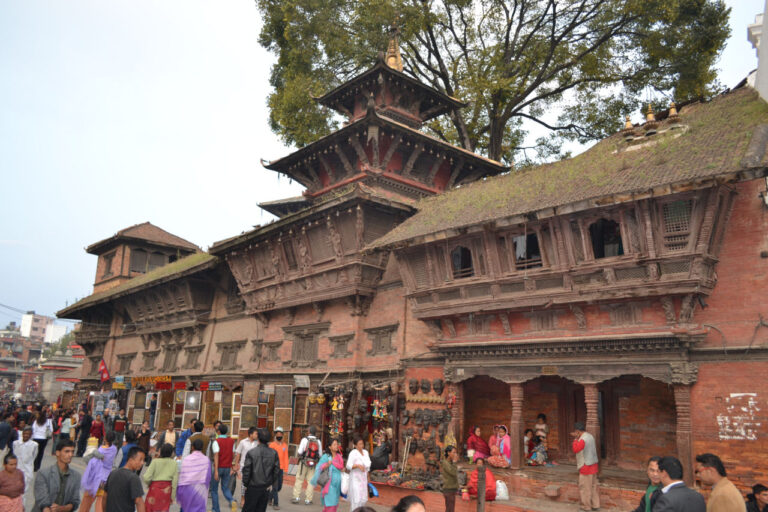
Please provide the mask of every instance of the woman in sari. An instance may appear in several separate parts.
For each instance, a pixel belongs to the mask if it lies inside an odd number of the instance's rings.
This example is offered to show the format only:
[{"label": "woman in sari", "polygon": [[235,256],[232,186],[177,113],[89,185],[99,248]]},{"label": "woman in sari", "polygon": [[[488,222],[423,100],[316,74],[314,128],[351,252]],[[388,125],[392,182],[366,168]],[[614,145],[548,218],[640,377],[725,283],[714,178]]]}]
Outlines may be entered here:
[{"label": "woman in sari", "polygon": [[79,510],[83,512],[88,512],[95,500],[96,504],[95,512],[103,512],[103,492],[104,485],[111,472],[117,449],[113,444],[115,436],[113,432],[108,432],[104,438],[104,442],[102,446],[95,450],[87,454],[84,458],[87,462],[87,466],[81,480],[81,488],[84,492]]},{"label": "woman in sari", "polygon": [[467,441],[467,450],[473,450],[473,462],[475,462],[479,459],[486,459],[490,454],[490,449],[487,443],[481,436],[481,430],[479,426],[474,426],[474,427]]},{"label": "woman in sari", "polygon": [[164,443],[160,449],[160,457],[153,459],[149,467],[142,477],[144,481],[149,487],[145,500],[145,508],[146,512],[167,512],[176,496],[176,492],[178,481],[178,465],[176,461],[173,457],[175,448],[171,443]]},{"label": "woman in sari", "polygon": [[346,467],[350,472],[350,477],[348,499],[350,502],[350,510],[353,511],[360,507],[364,506],[368,499],[368,485],[367,472],[370,470],[371,462],[368,452],[364,449],[364,442],[362,436],[355,434],[354,439],[354,444],[355,448],[349,454]]},{"label": "woman in sari", "polygon": [[323,512],[336,512],[339,502],[341,490],[342,471],[344,470],[344,463],[339,448],[338,440],[333,439],[327,449],[327,453],[322,456],[318,462],[315,474],[310,483],[312,486],[317,485],[317,480],[327,465],[330,465],[330,477],[321,490],[321,494],[323,507]]},{"label": "woman in sari", "polygon": [[4,470],[0,471],[0,510],[7,512],[24,512],[23,502],[24,488],[24,475],[17,467],[17,457],[10,452],[4,459]]},{"label": "woman in sari", "polygon": [[181,508],[186,512],[206,512],[206,507],[211,475],[211,462],[203,452],[203,443],[201,439],[196,439],[191,443],[189,456],[183,457],[178,479],[176,498]]},{"label": "woman in sari", "polygon": [[511,464],[511,440],[505,425],[498,425],[498,431],[499,447],[500,455],[506,460],[507,464]]}]

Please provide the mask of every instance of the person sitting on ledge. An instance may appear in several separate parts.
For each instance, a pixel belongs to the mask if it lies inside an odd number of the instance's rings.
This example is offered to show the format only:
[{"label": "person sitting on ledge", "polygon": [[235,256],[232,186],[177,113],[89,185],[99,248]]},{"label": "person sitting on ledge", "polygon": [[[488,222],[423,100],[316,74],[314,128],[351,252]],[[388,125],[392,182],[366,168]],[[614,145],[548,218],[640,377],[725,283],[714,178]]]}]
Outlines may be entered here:
[{"label": "person sitting on ledge", "polygon": [[494,501],[496,497],[496,489],[495,491],[496,483],[495,478],[491,470],[486,467],[484,458],[480,458],[476,460],[477,468],[471,473],[468,484],[468,489],[470,496],[478,496],[478,479],[479,471],[485,471],[486,475],[485,482],[486,489],[485,496],[485,501]]},{"label": "person sitting on ledge", "polygon": [[529,461],[530,465],[548,465],[547,436],[534,436],[534,442],[535,446],[531,454]]},{"label": "person sitting on ledge", "polygon": [[468,438],[467,443],[467,451],[473,450],[473,462],[475,462],[481,458],[484,459],[490,455],[490,449],[487,443],[481,436],[481,430],[479,426],[475,426]]}]

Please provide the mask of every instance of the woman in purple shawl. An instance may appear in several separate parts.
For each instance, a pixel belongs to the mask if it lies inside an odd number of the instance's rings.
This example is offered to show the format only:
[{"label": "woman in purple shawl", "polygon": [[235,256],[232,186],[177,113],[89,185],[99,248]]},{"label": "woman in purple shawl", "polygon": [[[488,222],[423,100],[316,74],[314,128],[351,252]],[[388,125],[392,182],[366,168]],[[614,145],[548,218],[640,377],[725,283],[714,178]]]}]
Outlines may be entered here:
[{"label": "woman in purple shawl", "polygon": [[94,500],[96,501],[96,512],[103,512],[103,507],[102,498],[104,493],[103,488],[106,481],[112,469],[114,460],[118,449],[113,445],[115,437],[114,432],[110,431],[105,435],[103,445],[90,454],[90,459],[81,480],[81,489],[84,491],[81,504],[80,509],[85,512],[89,511]]},{"label": "woman in purple shawl", "polygon": [[186,512],[206,512],[207,500],[211,475],[211,463],[207,456],[202,452],[203,446],[202,440],[197,439],[191,443],[189,455],[183,458],[178,479],[176,498],[181,508]]}]

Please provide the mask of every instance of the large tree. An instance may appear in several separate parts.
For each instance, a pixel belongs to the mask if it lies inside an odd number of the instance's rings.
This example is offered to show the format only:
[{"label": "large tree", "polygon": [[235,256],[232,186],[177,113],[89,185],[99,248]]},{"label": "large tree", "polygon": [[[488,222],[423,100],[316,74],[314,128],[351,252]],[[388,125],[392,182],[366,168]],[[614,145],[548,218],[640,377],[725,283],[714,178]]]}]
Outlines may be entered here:
[{"label": "large tree", "polygon": [[543,126],[549,135],[538,140],[536,148],[550,154],[559,152],[559,142],[569,139],[584,142],[600,138],[619,129],[622,116],[639,108],[642,99],[667,97],[679,101],[710,96],[718,86],[713,66],[729,34],[728,17],[731,10],[718,0],[256,0],[264,22],[259,42],[278,56],[270,78],[274,90],[269,99],[271,127],[289,144],[304,145],[336,128],[338,119],[311,99],[370,66],[388,43],[390,23],[398,25],[406,72],[441,91],[470,103],[468,107],[450,117],[430,122],[427,128],[442,139],[499,160],[514,161],[532,125]]}]

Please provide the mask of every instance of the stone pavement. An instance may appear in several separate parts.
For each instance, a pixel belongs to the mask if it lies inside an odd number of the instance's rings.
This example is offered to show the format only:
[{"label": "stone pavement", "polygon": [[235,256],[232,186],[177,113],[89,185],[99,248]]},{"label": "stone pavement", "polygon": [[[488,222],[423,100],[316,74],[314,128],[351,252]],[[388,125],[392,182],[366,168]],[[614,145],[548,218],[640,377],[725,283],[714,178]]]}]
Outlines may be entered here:
[{"label": "stone pavement", "polygon": [[[279,495],[280,512],[319,512],[323,509],[319,499],[319,494],[315,491],[314,503],[310,505],[298,504],[291,503],[291,499],[292,487],[285,485]],[[25,511],[31,511],[33,504],[33,489],[31,485],[25,496]],[[81,474],[85,471],[85,464],[82,458],[74,457],[71,466]],[[230,512],[228,504],[219,490],[219,501],[221,512]],[[44,467],[55,463],[55,457],[51,456],[49,450],[45,456],[42,465]],[[339,507],[338,512],[349,512],[349,503],[342,500]],[[390,508],[374,505],[373,508],[379,512],[385,512]],[[179,506],[175,503],[170,510],[172,512],[179,512]],[[238,481],[238,487],[236,491],[236,496],[240,496],[240,484]],[[209,496],[208,505],[208,510],[211,510],[211,502]],[[273,509],[269,506],[266,511],[271,512]],[[79,510],[78,512],[89,512],[87,511]],[[96,508],[92,506],[92,511]]]}]

